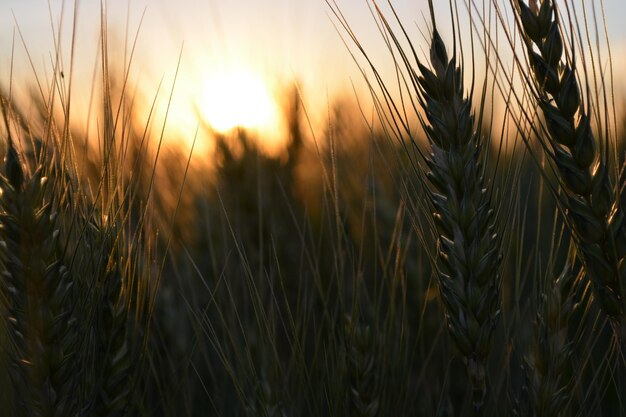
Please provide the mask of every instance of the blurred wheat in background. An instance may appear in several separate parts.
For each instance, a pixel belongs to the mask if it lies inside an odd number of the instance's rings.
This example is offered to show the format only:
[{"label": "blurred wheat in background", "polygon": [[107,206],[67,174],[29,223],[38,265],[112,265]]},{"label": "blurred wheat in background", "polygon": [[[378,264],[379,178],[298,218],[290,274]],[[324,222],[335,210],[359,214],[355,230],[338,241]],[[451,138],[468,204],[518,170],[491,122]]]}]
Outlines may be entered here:
[{"label": "blurred wheat in background", "polygon": [[[79,2],[49,3],[52,49],[40,67],[18,15],[11,24],[0,60],[1,153],[0,191],[0,416],[551,416],[626,416],[626,222],[623,193],[626,182],[624,90],[619,76],[623,59],[609,36],[613,3],[566,0],[421,1],[414,16],[403,2],[366,0],[354,16],[354,4],[320,0],[333,41],[358,75],[335,95],[321,92],[326,70],[302,78],[277,85],[250,68],[211,67],[197,49],[190,55],[212,75],[202,82],[192,77],[184,45],[171,55],[164,45],[157,55],[171,56],[166,74],[158,78],[144,48],[158,48],[158,37],[145,44],[140,37],[150,13],[133,18],[129,1],[125,32],[111,27],[108,4],[101,3],[97,11],[97,48],[84,48]],[[223,27],[222,41],[242,35]]]}]

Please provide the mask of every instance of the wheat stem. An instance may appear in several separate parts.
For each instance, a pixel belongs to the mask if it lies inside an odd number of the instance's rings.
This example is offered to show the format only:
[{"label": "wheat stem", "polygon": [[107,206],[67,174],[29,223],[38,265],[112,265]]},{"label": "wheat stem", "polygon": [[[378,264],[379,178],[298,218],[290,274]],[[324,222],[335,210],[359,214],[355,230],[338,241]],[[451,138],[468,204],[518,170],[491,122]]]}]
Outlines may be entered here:
[{"label": "wheat stem", "polygon": [[421,94],[421,101],[428,121],[422,121],[432,150],[426,161],[430,169],[428,177],[433,187],[430,194],[434,207],[434,215],[439,235],[438,244],[438,272],[441,296],[445,306],[449,330],[456,344],[464,356],[474,392],[474,406],[477,411],[482,408],[486,390],[486,364],[492,343],[494,330],[500,311],[500,299],[501,283],[499,244],[494,224],[494,215],[484,175],[484,142],[477,128],[470,101],[465,95],[461,70],[457,66],[455,57],[449,59],[443,42],[435,28],[431,44],[430,55],[433,71],[420,64],[421,75],[418,80]]},{"label": "wheat stem", "polygon": [[608,149],[600,144],[592,132],[590,118],[583,104],[574,59],[569,62],[563,59],[564,47],[556,8],[551,0],[543,0],[538,8],[529,8],[523,1],[518,0],[519,19],[524,36],[530,65],[533,70],[536,98],[545,118],[547,127],[546,150],[557,169],[558,178],[565,195],[563,201],[568,221],[575,234],[575,240],[583,262],[586,276],[592,282],[595,296],[603,310],[612,320],[617,334],[623,332],[625,308],[621,285],[626,251],[626,223],[621,206],[616,201],[616,196],[609,177],[608,158]]}]

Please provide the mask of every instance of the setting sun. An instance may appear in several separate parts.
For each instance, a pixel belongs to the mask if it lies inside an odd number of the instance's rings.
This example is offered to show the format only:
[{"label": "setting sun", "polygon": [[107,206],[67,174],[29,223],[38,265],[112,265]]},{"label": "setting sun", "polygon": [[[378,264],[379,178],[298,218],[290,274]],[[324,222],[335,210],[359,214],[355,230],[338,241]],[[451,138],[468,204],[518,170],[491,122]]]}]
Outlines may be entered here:
[{"label": "setting sun", "polygon": [[259,77],[244,71],[236,71],[210,76],[205,82],[202,94],[202,109],[203,115],[211,126],[218,132],[225,132],[238,127],[254,130],[261,130],[265,131],[275,128],[277,116],[276,103],[264,81]]}]

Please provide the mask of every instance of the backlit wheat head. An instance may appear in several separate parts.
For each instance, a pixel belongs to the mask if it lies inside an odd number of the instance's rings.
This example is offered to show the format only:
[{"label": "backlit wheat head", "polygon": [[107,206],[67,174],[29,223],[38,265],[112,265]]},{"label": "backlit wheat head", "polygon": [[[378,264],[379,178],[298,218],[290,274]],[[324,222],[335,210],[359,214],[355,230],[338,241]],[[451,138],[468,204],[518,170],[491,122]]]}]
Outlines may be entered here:
[{"label": "backlit wheat head", "polygon": [[574,52],[566,59],[564,55],[565,48],[562,36],[562,25],[552,0],[543,0],[539,6],[528,7],[522,0],[518,2],[519,18],[526,42],[528,58],[533,74],[535,97],[545,118],[547,137],[542,139],[547,153],[557,169],[559,183],[564,191],[563,203],[578,246],[587,276],[593,284],[594,294],[603,310],[623,332],[625,310],[623,289],[624,259],[626,252],[626,220],[621,206],[617,204],[613,178],[610,174],[608,144],[600,142],[592,132],[589,108],[582,100]]}]

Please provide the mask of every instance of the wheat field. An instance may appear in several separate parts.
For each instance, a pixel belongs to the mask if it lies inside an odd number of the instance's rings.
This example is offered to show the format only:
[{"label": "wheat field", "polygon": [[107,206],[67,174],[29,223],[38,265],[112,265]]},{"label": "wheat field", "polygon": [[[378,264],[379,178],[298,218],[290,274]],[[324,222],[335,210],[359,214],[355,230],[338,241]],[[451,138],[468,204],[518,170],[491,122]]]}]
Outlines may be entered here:
[{"label": "wheat field", "polygon": [[[383,63],[353,29],[351,16],[335,0],[324,0],[328,16],[367,89],[373,112],[349,99],[328,104],[326,124],[316,126],[297,82],[282,91],[282,151],[264,150],[262,134],[240,128],[218,133],[198,112],[197,131],[211,136],[211,148],[195,148],[196,138],[180,138],[192,148],[173,146],[166,120],[156,118],[156,97],[142,114],[129,66],[110,65],[107,20],[100,22],[99,68],[89,89],[98,91],[88,130],[73,121],[72,76],[56,61],[47,82],[32,86],[26,100],[14,93],[15,85],[34,82],[16,73],[0,83],[2,161],[0,172],[0,417],[153,416],[446,416],[626,416],[626,219],[624,212],[626,113],[620,108],[619,67],[614,68],[603,3],[550,0],[449,1],[444,15],[432,0],[423,0],[430,14],[419,20],[399,14],[391,1],[366,0],[372,30],[386,45]],[[165,85],[169,113],[176,87]]]}]

